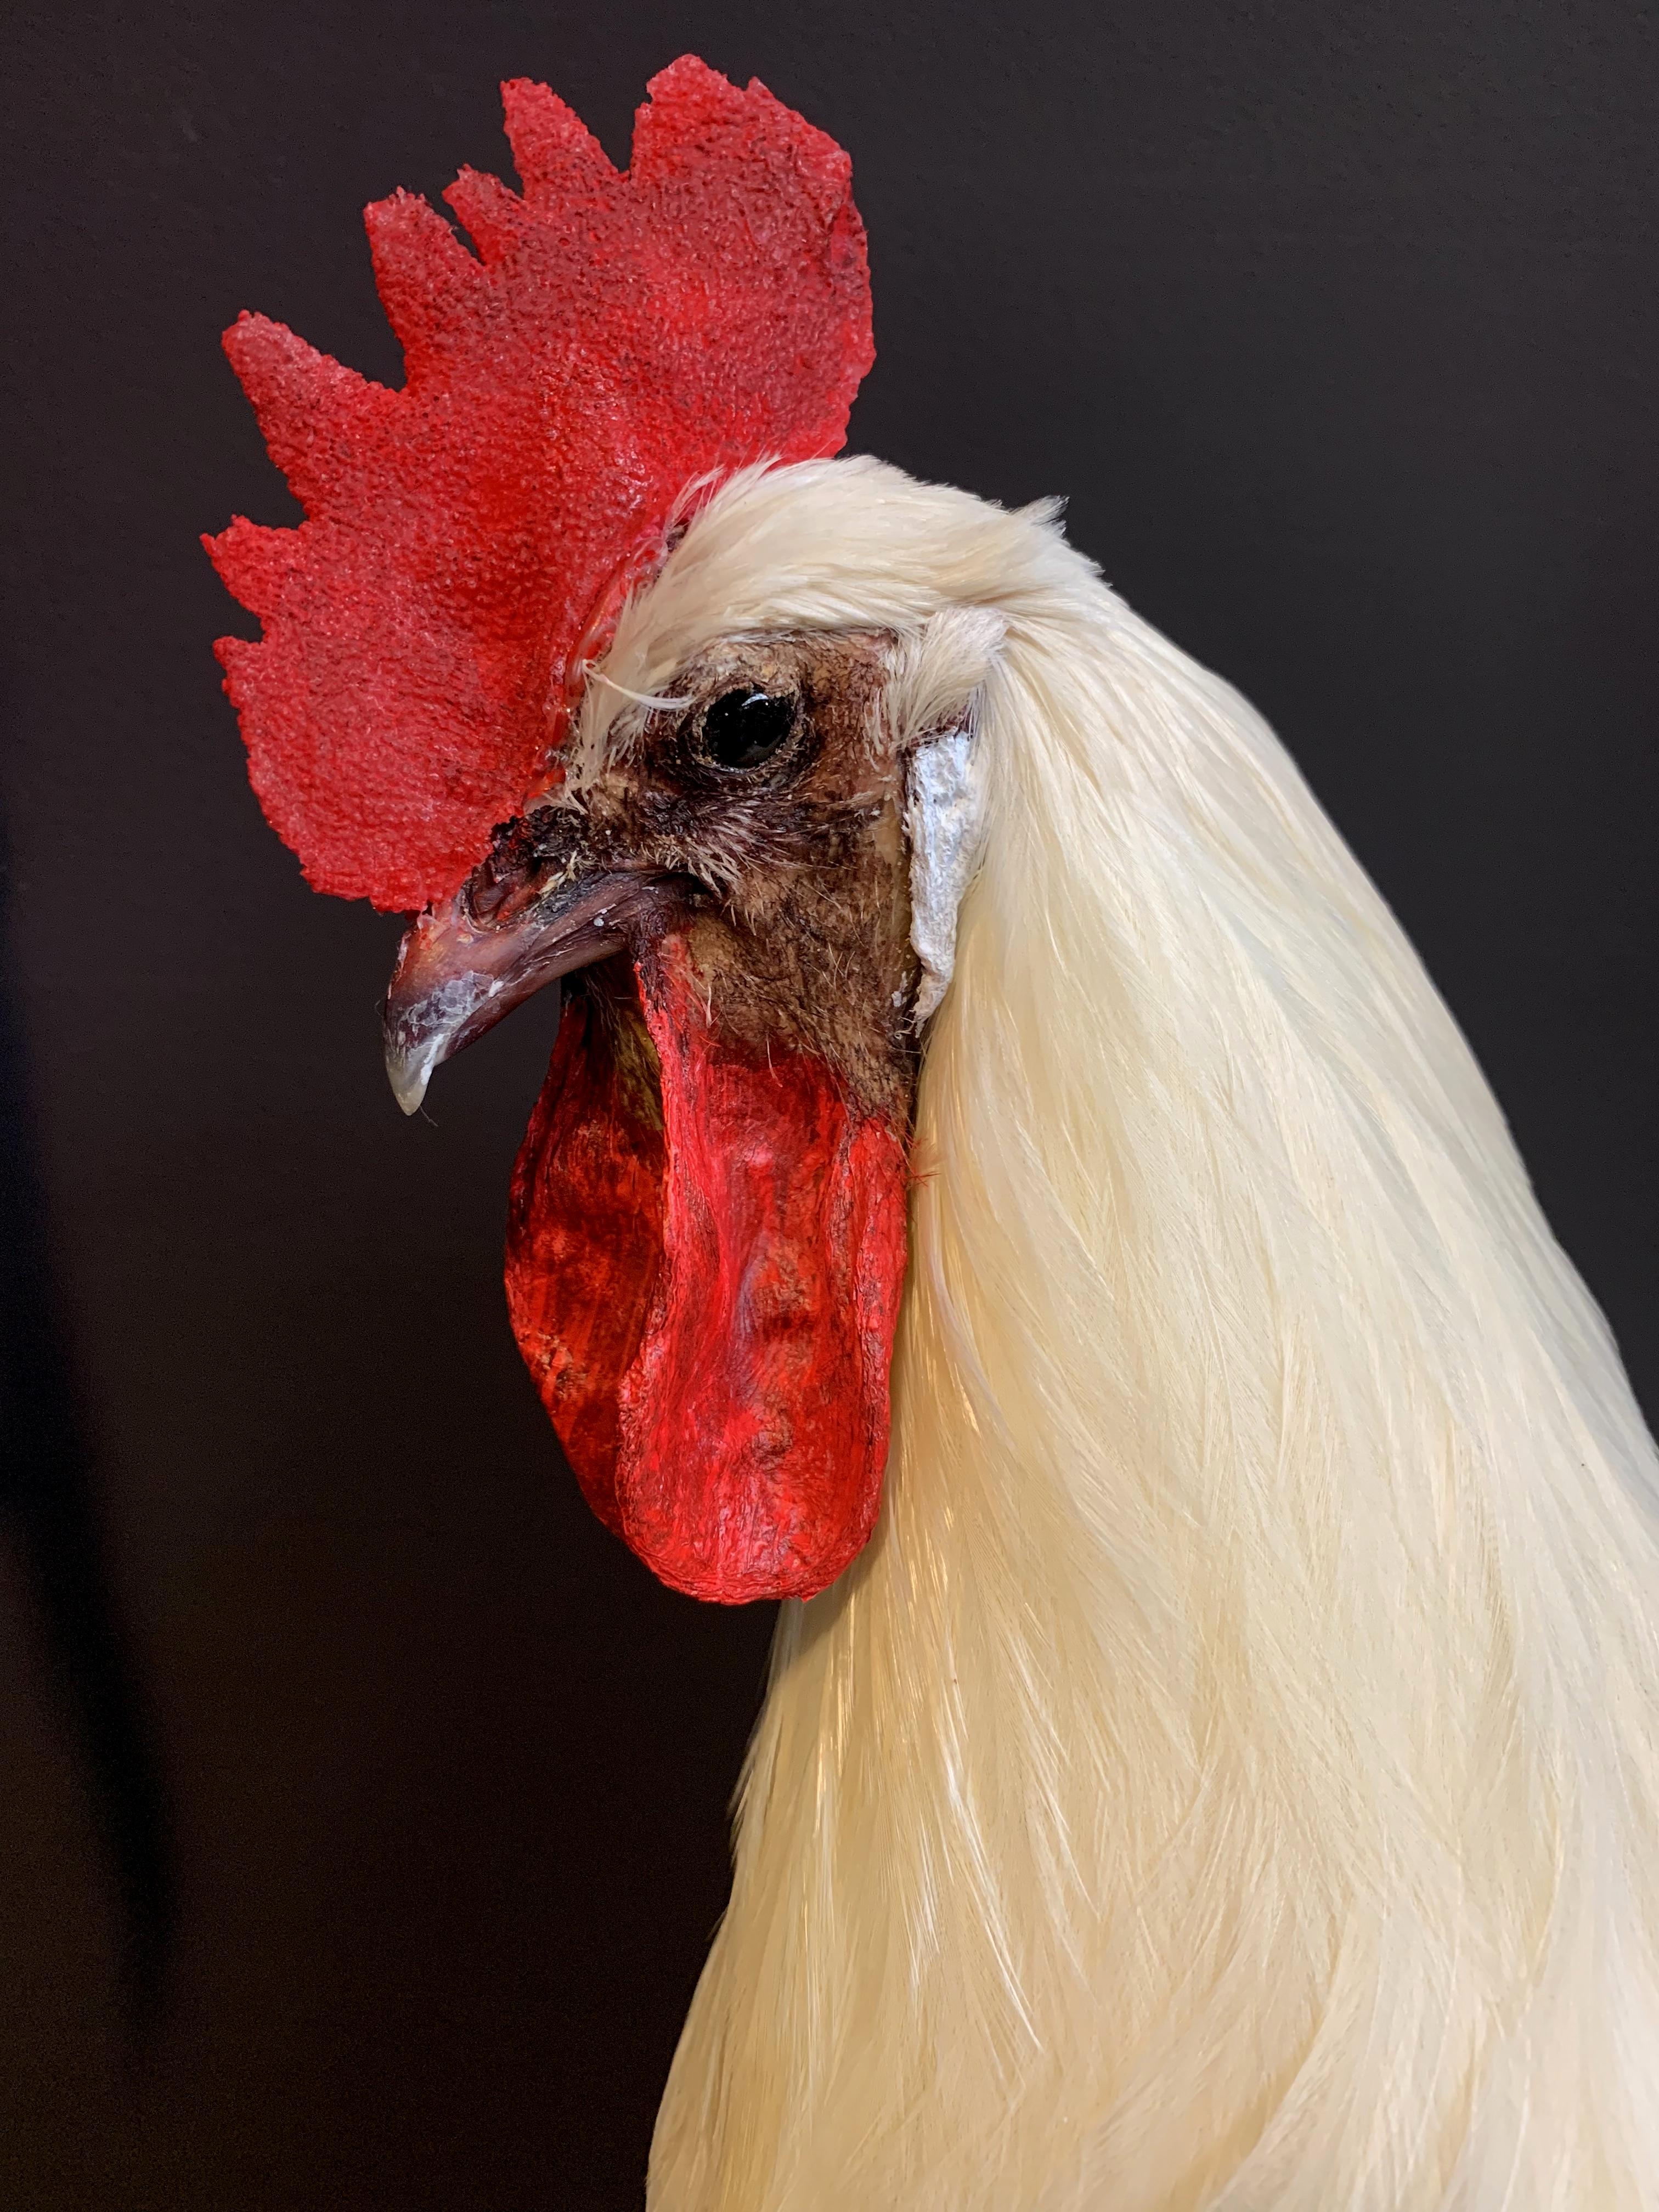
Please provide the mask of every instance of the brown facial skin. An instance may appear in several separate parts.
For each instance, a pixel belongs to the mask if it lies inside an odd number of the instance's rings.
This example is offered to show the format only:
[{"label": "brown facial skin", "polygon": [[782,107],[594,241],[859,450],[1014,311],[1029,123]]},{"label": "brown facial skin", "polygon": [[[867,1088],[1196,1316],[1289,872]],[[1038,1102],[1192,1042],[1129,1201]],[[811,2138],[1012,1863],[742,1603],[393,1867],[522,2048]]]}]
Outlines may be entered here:
[{"label": "brown facial skin", "polygon": [[[908,1122],[917,1061],[908,1015],[918,974],[909,941],[908,858],[901,820],[902,767],[879,707],[891,641],[881,633],[856,632],[721,641],[679,673],[672,690],[688,706],[653,711],[581,791],[505,827],[448,915],[424,919],[407,938],[386,1010],[388,1065],[400,1097],[417,1103],[426,1073],[546,981],[623,951],[646,959],[665,927],[684,933],[708,999],[711,1026],[763,1055],[770,1048],[808,1051],[826,1061],[863,1108]],[[787,736],[755,767],[723,767],[710,751],[708,711],[728,696],[751,690],[793,703]],[[489,976],[488,996],[471,979]]]},{"label": "brown facial skin", "polygon": [[[584,846],[593,866],[612,854],[638,866],[692,878],[716,896],[693,897],[684,927],[690,952],[709,994],[711,1026],[763,1054],[769,1045],[813,1052],[836,1069],[863,1105],[908,1121],[916,1060],[907,1014],[917,975],[910,943],[908,858],[900,817],[901,769],[878,710],[887,666],[885,638],[861,634],[724,643],[679,675],[674,690],[692,699],[689,708],[655,714],[585,796]],[[793,726],[772,757],[753,769],[723,768],[710,757],[706,720],[713,702],[748,690],[795,702]]]}]

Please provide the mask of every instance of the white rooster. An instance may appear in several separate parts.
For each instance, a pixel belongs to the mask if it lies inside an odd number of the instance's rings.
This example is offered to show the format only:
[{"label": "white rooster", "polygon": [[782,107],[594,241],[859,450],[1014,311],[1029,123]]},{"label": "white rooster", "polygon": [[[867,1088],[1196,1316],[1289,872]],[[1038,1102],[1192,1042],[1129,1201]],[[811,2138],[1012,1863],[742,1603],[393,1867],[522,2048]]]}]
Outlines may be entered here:
[{"label": "white rooster", "polygon": [[1122,605],[1042,508],[1015,514],[835,452],[867,349],[862,246],[839,152],[765,94],[684,62],[657,80],[624,177],[539,87],[507,88],[523,198],[471,175],[453,193],[482,261],[406,197],[370,212],[382,289],[410,359],[404,393],[363,384],[270,324],[239,325],[234,355],[310,518],[297,536],[235,524],[216,556],[267,636],[227,650],[262,799],[320,886],[419,910],[388,1006],[388,1057],[406,1104],[441,1060],[543,981],[571,977],[561,1042],[515,1179],[509,1279],[515,1327],[589,1497],[666,1579],[724,1599],[785,1593],[770,1691],[742,1784],[734,1886],[666,2087],[650,2166],[652,2212],[1645,2212],[1659,2206],[1659,1569],[1653,1450],[1600,1315],[1543,1221],[1492,1094],[1406,939],[1261,720]]}]

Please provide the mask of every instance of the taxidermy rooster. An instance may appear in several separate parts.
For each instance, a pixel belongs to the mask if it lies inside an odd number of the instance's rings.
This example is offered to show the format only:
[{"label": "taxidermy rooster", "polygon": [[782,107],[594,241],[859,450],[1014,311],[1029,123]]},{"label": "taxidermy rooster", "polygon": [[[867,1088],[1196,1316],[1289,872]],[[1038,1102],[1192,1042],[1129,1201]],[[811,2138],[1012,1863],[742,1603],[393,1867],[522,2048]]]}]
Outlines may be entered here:
[{"label": "taxidermy rooster", "polygon": [[563,1023],[512,1183],[507,1278],[512,1322],[577,1478],[598,1513],[670,1584],[721,1601],[784,1597],[772,1684],[741,1788],[734,1886],[665,2090],[649,2173],[657,2212],[1613,2212],[1659,2206],[1659,1578],[1653,1452],[1600,1314],[1545,1226],[1492,1097],[1401,933],[1259,718],[1123,606],[1042,507],[1017,514],[836,452],[872,350],[864,241],[839,149],[770,97],[683,59],[653,82],[624,174],[544,88],[504,88],[521,194],[468,171],[446,195],[477,248],[406,194],[368,210],[380,290],[407,356],[404,390],[368,383],[268,321],[244,316],[227,345],[307,520],[295,532],[234,521],[211,551],[264,636],[221,646],[263,805],[319,889],[412,914],[386,1012],[392,1086],[412,1111],[434,1066],[537,988],[560,982]]}]

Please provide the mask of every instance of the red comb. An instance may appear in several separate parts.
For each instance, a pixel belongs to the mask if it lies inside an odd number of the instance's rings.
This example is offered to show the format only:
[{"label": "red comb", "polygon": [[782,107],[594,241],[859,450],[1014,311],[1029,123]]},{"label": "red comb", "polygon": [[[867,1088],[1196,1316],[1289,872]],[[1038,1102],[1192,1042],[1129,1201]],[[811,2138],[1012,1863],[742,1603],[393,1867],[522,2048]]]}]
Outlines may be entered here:
[{"label": "red comb", "polygon": [[636,118],[631,169],[619,174],[572,112],[544,87],[520,80],[502,86],[507,129],[524,195],[468,169],[444,195],[477,245],[476,258],[426,201],[401,191],[365,212],[380,297],[405,353],[404,389],[377,386],[312,349],[283,325],[244,313],[225,346],[307,520],[293,531],[236,520],[207,546],[225,583],[264,626],[262,641],[218,643],[263,808],[318,889],[407,912],[448,896],[487,850],[493,829],[546,782],[586,654],[600,649],[626,590],[662,556],[666,531],[690,486],[764,459],[799,460],[839,449],[854,392],[873,357],[864,232],[850,197],[848,157],[755,81],[743,92],[690,56],[655,76]]}]

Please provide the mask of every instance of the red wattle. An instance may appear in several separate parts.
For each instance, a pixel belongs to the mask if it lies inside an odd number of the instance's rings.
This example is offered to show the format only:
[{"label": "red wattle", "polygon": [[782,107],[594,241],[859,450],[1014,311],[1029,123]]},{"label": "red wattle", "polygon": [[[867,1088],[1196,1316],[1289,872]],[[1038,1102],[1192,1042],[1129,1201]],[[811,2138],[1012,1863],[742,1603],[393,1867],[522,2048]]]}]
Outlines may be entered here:
[{"label": "red wattle", "polygon": [[905,1264],[907,1158],[902,1131],[854,1103],[831,1067],[814,1056],[779,1050],[757,1056],[712,1031],[681,946],[672,941],[639,980],[645,1017],[660,1061],[661,1132],[655,1130],[635,1077],[624,1077],[584,1012],[568,1019],[515,1170],[507,1279],[515,1331],[586,1497],[665,1583],[700,1597],[729,1602],[817,1593],[851,1563],[874,1527],[887,1449],[889,1364]]},{"label": "red wattle", "polygon": [[515,1164],[510,1191],[506,1281],[510,1316],[518,1342],[588,1502],[615,1534],[623,1534],[615,1492],[620,1380],[638,1352],[663,1253],[664,1141],[654,1093],[619,1064],[588,1000],[577,998],[565,1010],[543,1088]]}]

